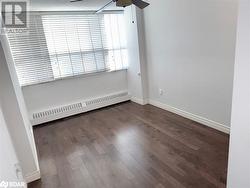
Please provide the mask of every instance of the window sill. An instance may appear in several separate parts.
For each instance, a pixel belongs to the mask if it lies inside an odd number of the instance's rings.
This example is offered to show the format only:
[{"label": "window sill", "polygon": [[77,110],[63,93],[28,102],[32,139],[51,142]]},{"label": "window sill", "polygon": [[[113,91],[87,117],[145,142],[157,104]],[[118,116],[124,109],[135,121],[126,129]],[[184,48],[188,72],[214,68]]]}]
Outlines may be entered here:
[{"label": "window sill", "polygon": [[127,68],[123,68],[125,69],[121,69],[112,71],[104,71],[89,73],[85,74],[81,74],[73,76],[69,76],[61,78],[53,79],[55,80],[45,81],[37,83],[28,84],[21,86],[21,88],[30,87],[37,85],[46,84],[53,82],[61,81],[62,80],[66,80],[80,78],[84,78],[100,75],[111,73],[125,71],[127,71]]}]

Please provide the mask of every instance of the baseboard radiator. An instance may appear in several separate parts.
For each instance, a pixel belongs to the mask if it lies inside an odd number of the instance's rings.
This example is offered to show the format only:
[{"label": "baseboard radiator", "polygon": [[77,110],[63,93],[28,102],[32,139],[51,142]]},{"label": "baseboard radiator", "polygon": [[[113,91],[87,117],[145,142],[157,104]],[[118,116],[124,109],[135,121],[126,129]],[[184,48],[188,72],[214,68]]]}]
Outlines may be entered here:
[{"label": "baseboard radiator", "polygon": [[117,93],[109,95],[96,98],[92,98],[87,100],[79,101],[74,103],[61,106],[54,107],[50,109],[46,109],[41,111],[32,113],[31,116],[31,123],[33,126],[52,121],[67,117],[85,112],[108,106],[111,105],[130,100],[131,98],[128,92],[119,92],[121,93]]}]

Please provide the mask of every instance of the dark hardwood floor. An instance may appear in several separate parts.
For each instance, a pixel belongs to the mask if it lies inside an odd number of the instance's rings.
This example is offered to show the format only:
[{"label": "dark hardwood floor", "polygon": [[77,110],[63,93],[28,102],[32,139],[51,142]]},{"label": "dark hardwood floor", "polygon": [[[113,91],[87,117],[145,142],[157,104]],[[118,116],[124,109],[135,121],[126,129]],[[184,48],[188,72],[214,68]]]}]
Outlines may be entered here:
[{"label": "dark hardwood floor", "polygon": [[83,114],[66,119],[38,126],[34,130],[35,138],[39,157],[42,179],[29,185],[30,188],[165,188],[205,188],[226,187],[227,159],[229,137],[227,135],[184,118],[152,106],[151,105],[141,106],[131,102],[124,103]]}]

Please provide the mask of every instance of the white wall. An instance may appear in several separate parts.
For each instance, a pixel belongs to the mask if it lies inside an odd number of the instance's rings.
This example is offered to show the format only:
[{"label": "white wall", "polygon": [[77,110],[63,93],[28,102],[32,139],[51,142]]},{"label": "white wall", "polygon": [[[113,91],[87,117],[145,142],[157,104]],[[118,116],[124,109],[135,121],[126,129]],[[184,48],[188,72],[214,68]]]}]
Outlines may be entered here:
[{"label": "white wall", "polygon": [[55,106],[59,106],[67,104],[81,100],[107,95],[123,91],[128,91],[127,80],[127,74],[126,70],[121,70],[121,71],[102,73],[90,76],[86,76],[61,80],[56,81],[47,83],[23,87],[23,92],[26,103],[29,113],[36,112],[41,110],[48,109]]},{"label": "white wall", "polygon": [[[35,146],[30,123],[28,119],[27,112],[22,94],[21,89],[18,84],[16,77],[15,71],[11,69],[14,68],[9,64],[12,60],[6,39],[2,34],[1,38],[0,53],[0,99],[2,106],[3,115],[4,115],[8,130],[13,141],[13,143],[16,153],[24,174],[25,178],[29,179],[31,175],[36,171],[39,178],[39,170]],[[6,58],[8,61],[7,63]]]},{"label": "white wall", "polygon": [[22,174],[16,174],[16,171],[15,164],[17,164],[20,162],[17,159],[15,151],[10,137],[4,117],[2,113],[1,104],[0,105],[0,146],[1,150],[0,159],[0,184],[2,181],[9,182],[14,181],[16,182],[23,181]]},{"label": "white wall", "polygon": [[[237,13],[237,0],[152,0],[150,6],[146,8],[144,12],[146,43],[146,50],[148,67],[149,95],[150,100],[156,102],[165,104],[176,108],[228,126],[230,125],[231,103],[232,97],[233,75]],[[163,89],[163,96],[159,95],[159,89]]]},{"label": "white wall", "polygon": [[234,85],[233,99],[232,112],[232,124],[230,140],[229,164],[228,173],[228,188],[250,188],[250,0],[241,0],[240,3],[238,25],[238,33],[237,40],[236,57]]},{"label": "white wall", "polygon": [[128,74],[128,88],[129,92],[132,97],[132,101],[136,102],[140,104],[144,104],[147,103],[147,81],[146,62],[144,58],[144,46],[143,39],[144,39],[142,11],[137,8],[134,6],[130,6],[126,8],[125,7],[126,29],[127,36],[128,58],[129,63]]},{"label": "white wall", "polygon": [[[34,156],[37,158],[37,156],[34,138],[33,135],[33,131],[28,115],[28,113],[25,101],[24,102],[24,97],[20,86],[18,80],[17,74],[15,68],[14,63],[11,52],[9,44],[7,37],[3,35],[2,37],[1,35],[1,41],[6,61],[7,66],[5,67],[9,69],[8,70],[12,83],[16,96],[17,100],[20,110],[21,115],[24,122],[25,128],[26,131],[29,136],[28,138],[30,143],[31,144]],[[37,162],[38,164],[38,159]]]}]

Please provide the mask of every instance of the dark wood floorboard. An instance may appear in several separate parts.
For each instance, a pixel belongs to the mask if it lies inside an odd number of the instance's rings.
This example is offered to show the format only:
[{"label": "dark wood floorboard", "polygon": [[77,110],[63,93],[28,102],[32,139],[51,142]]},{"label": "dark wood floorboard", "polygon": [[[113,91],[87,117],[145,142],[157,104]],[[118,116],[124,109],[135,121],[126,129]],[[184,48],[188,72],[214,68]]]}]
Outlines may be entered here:
[{"label": "dark wood floorboard", "polygon": [[143,106],[131,102],[127,102],[76,116],[62,120],[35,127],[34,132],[39,158],[42,179],[38,181],[31,183],[28,188],[165,188],[224,188],[226,183],[228,144],[229,138],[227,135],[174,114],[149,105]]}]

